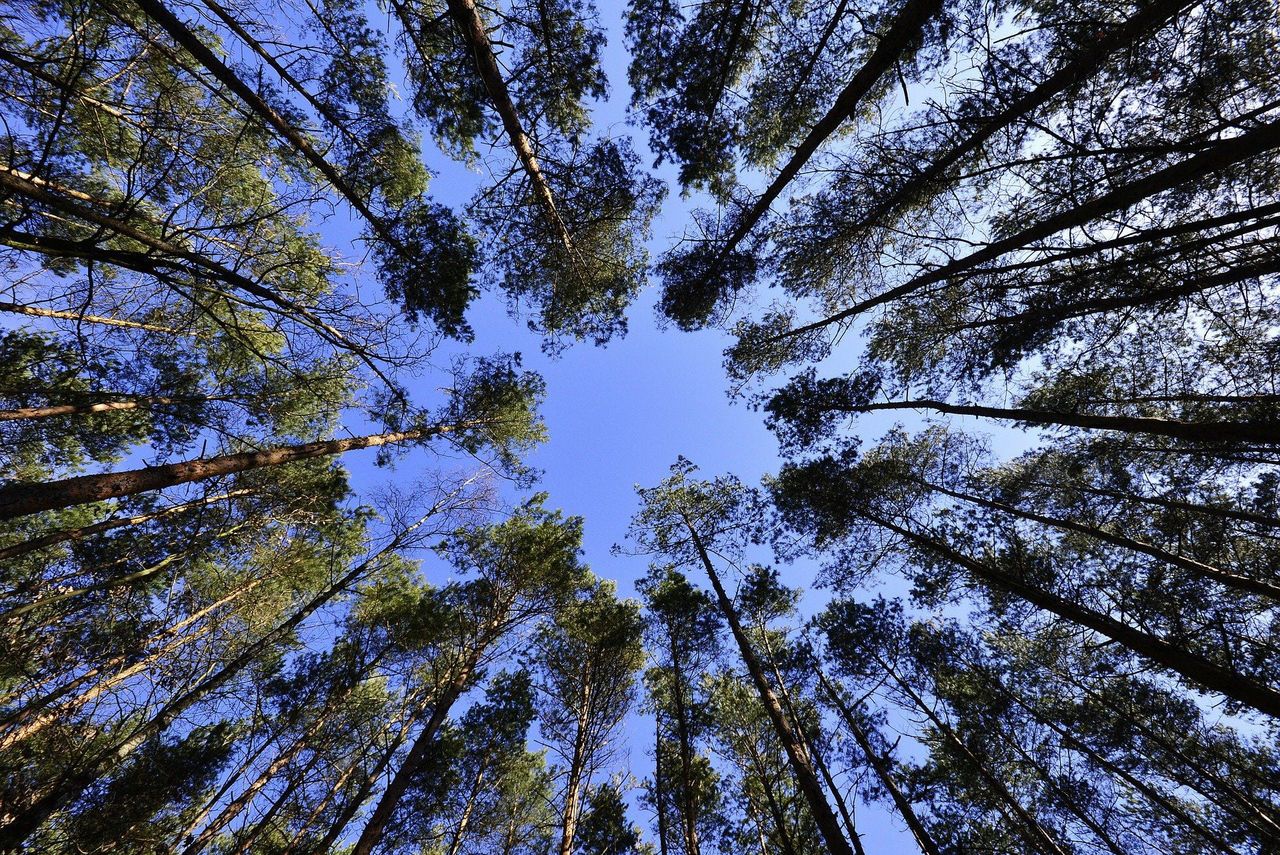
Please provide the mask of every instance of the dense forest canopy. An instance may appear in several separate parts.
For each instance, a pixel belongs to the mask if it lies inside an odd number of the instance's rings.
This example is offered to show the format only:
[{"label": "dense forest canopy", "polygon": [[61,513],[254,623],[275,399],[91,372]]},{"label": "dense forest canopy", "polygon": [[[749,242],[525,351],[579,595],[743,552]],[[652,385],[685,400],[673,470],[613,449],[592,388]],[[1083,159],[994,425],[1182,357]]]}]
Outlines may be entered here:
[{"label": "dense forest canopy", "polygon": [[[667,855],[1280,853],[1280,10],[1273,0],[703,0],[484,0],[5,0],[0,22],[0,853]],[[696,367],[663,356],[691,336],[724,343],[716,381],[693,392],[747,412],[776,439],[777,456],[718,473],[677,455],[646,466],[612,557],[586,547],[604,500],[563,508],[540,462],[558,389],[627,337],[646,336],[632,366],[671,399]],[[659,424],[620,381],[597,402],[634,421],[625,445],[716,429],[689,400],[681,424]],[[601,495],[620,488],[619,461],[580,448],[571,465]]]}]

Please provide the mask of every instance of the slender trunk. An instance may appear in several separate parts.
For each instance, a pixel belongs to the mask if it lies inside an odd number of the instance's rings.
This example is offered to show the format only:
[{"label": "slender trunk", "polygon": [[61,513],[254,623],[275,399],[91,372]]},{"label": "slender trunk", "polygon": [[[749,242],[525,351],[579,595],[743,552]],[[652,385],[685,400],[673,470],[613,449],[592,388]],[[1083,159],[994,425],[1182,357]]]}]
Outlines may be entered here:
[{"label": "slender trunk", "polygon": [[182,503],[153,512],[125,517],[117,517],[94,524],[76,528],[57,530],[23,542],[0,548],[0,560],[7,560],[28,554],[34,551],[70,541],[79,542],[96,535],[119,528],[144,523],[240,497],[255,494],[257,490],[245,488]]},{"label": "slender trunk", "polygon": [[655,708],[654,801],[658,831],[660,855],[668,855],[668,832],[665,803],[667,795],[662,766],[662,741],[660,711]]},{"label": "slender trunk", "polygon": [[744,743],[748,758],[754,770],[769,810],[769,813],[776,831],[783,855],[798,855],[787,826],[787,814],[779,803],[768,774],[768,770],[755,745],[749,738]]},{"label": "slender trunk", "polygon": [[806,748],[835,803],[856,855],[866,855],[863,847],[853,817],[819,748],[809,736],[807,729],[800,724],[800,717],[777,663],[776,656],[761,625],[761,635],[765,640],[766,654],[782,700],[789,715],[798,728],[798,733],[804,741]]},{"label": "slender trunk", "polygon": [[163,333],[175,336],[185,335],[185,333],[159,325],[103,316],[85,314],[80,312],[64,310],[55,310],[0,301],[0,312],[16,313],[30,316],[55,319],[72,320],[77,322]]},{"label": "slender trunk", "polygon": [[680,753],[681,797],[683,804],[681,814],[683,836],[687,855],[699,855],[700,851],[697,830],[697,806],[692,783],[692,749],[688,710],[684,701],[684,689],[687,683],[680,662],[676,640],[676,628],[672,627],[670,631],[673,680],[672,685],[672,695],[675,706],[678,744]]},{"label": "slender trunk", "polygon": [[780,195],[820,148],[855,112],[880,79],[921,40],[923,27],[943,8],[942,0],[906,0],[886,32],[878,38],[876,48],[840,93],[831,108],[817,121],[803,141],[796,147],[790,158],[740,221],[718,253],[718,260],[723,262],[750,233]]},{"label": "slender trunk", "polygon": [[942,400],[922,399],[918,400],[882,402],[846,408],[850,412],[860,413],[906,409],[925,409],[947,414],[1006,420],[1035,425],[1079,427],[1089,430],[1100,430],[1164,436],[1187,441],[1215,444],[1244,441],[1268,445],[1280,444],[1280,422],[1190,422],[1160,418],[1101,415],[1016,408],[1005,408],[966,404],[951,404]]},{"label": "slender trunk", "polygon": [[1147,555],[1172,565],[1212,579],[1225,587],[1266,597],[1280,604],[1280,587],[1264,581],[1247,577],[1164,550],[1152,544],[1119,535],[1085,524],[1023,510],[1013,506],[978,496],[957,491],[919,479],[911,478],[913,482],[947,496],[1064,530],[1083,534],[1119,547]]},{"label": "slender trunk", "polygon": [[1068,621],[1092,630],[1118,643],[1137,654],[1180,675],[1194,684],[1198,684],[1270,716],[1280,718],[1280,692],[1255,680],[1224,668],[1220,665],[1106,615],[1085,608],[1060,596],[1021,580],[961,553],[944,543],[897,525],[875,515],[859,512],[866,519],[900,535],[909,541],[969,571],[980,580],[1008,590],[1034,605]]},{"label": "slender trunk", "polygon": [[828,803],[805,747],[796,734],[795,728],[770,687],[762,666],[738,618],[737,613],[722,584],[718,574],[701,539],[692,523],[686,518],[685,523],[701,562],[714,588],[719,606],[728,623],[761,702],[788,757],[796,782],[808,805],[828,849],[836,855],[853,855],[852,849],[844,837],[837,819]]},{"label": "slender trunk", "polygon": [[430,758],[436,746],[435,738],[440,727],[444,723],[453,704],[464,690],[480,655],[479,649],[469,659],[461,673],[455,677],[437,702],[433,704],[431,715],[416,738],[409,752],[384,791],[352,850],[352,855],[370,855],[381,839],[386,827],[401,799],[420,770]]},{"label": "slender trunk", "polygon": [[1003,255],[1065,230],[1075,228],[1160,192],[1171,190],[1262,154],[1280,144],[1280,126],[1273,122],[1259,126],[1242,134],[1216,143],[1197,154],[1129,183],[1115,188],[1095,198],[1047,217],[1026,229],[988,244],[984,248],[918,275],[899,285],[827,317],[776,335],[774,339],[795,337],[850,319],[875,307],[904,297],[928,286],[953,279]]},{"label": "slender trunk", "polygon": [[297,611],[294,615],[252,643],[215,673],[184,693],[166,703],[155,716],[106,749],[82,760],[64,775],[58,786],[40,797],[0,829],[0,851],[17,848],[53,814],[76,800],[114,766],[127,758],[139,747],[160,734],[173,722],[211,693],[225,686],[282,637],[291,631],[367,573],[383,555],[398,547],[409,534],[424,523],[434,510],[403,531],[388,545],[356,566]]},{"label": "slender trunk", "polygon": [[[1264,838],[1280,837],[1280,833],[1261,828],[1258,822],[1274,828],[1278,825],[1276,819],[1257,805],[1229,781],[1216,772],[1207,768],[1170,742],[1168,734],[1154,730],[1142,723],[1141,713],[1120,709],[1105,696],[1100,696],[1095,690],[1078,680],[1077,675],[1065,674],[1054,669],[1053,672],[1102,704],[1161,751],[1191,770],[1192,775],[1179,775],[1167,768],[1161,769],[1161,774],[1179,787],[1184,787],[1200,795],[1207,801],[1217,805],[1234,814],[1242,821],[1260,830]],[[1099,764],[1107,763],[1120,776],[1163,807],[1176,815],[1203,837],[1225,852],[1236,853],[1229,845],[1206,829],[1201,828],[1197,822],[1153,788],[1104,757],[1098,756]],[[1224,792],[1231,802],[1242,805],[1254,818],[1244,817],[1221,799]],[[1064,733],[1064,737],[1081,744],[1081,750],[1097,755],[1072,734]],[[1266,787],[1274,789],[1274,782],[1264,779],[1256,781]],[[1232,772],[1238,774],[1240,767],[1232,767]]]},{"label": "slender trunk", "polygon": [[308,161],[361,216],[380,239],[403,254],[407,254],[406,249],[382,220],[370,208],[367,201],[352,188],[336,167],[325,159],[305,136],[259,96],[254,89],[218,58],[210,48],[159,0],[132,0],[144,13],[154,21],[220,83],[232,92],[260,119],[272,128]]},{"label": "slender trunk", "polygon": [[[190,549],[171,554],[152,565],[136,571],[79,588],[41,597],[0,614],[0,621],[16,618],[40,608],[60,602],[78,598],[87,594],[131,584],[154,576],[169,566],[194,554],[197,550]],[[257,520],[247,520],[236,525],[220,531],[214,535],[213,540],[225,537],[254,524]]]},{"label": "slender trunk", "polygon": [[[163,278],[159,268],[170,268],[197,277],[210,277],[274,306],[288,316],[295,317],[336,346],[354,354],[383,380],[388,380],[374,357],[312,311],[253,279],[227,267],[210,257],[184,248],[133,225],[100,212],[95,206],[109,207],[95,199],[72,189],[55,186],[37,176],[26,174],[0,163],[0,188],[48,206],[66,215],[83,220],[137,242],[153,252],[102,249],[91,243],[40,236],[32,238],[39,250],[70,257],[88,257]],[[88,199],[90,204],[74,201]]]},{"label": "slender trunk", "polygon": [[[574,846],[582,798],[583,780],[587,759],[587,731],[592,702],[591,677],[589,670],[584,675],[582,681],[582,693],[574,742],[574,748],[569,767],[564,809],[561,819],[561,837],[558,849],[559,855],[573,855]],[[583,666],[589,669],[589,664]]]},{"label": "slender trunk", "polygon": [[448,10],[464,40],[470,47],[477,72],[488,94],[491,103],[500,118],[509,141],[529,181],[534,195],[570,259],[577,259],[577,253],[573,240],[559,212],[554,196],[502,76],[485,25],[473,0],[447,0]]},{"label": "slender trunk", "polygon": [[976,152],[1002,129],[1027,116],[1070,88],[1086,81],[1101,69],[1112,55],[1152,32],[1193,3],[1189,0],[1163,0],[1143,7],[1129,19],[1117,26],[1039,84],[1003,109],[983,121],[974,132],[952,147],[942,152],[920,172],[892,191],[872,195],[873,205],[851,228],[861,232],[916,199],[963,159]]},{"label": "slender trunk", "polygon": [[[127,666],[76,697],[50,710],[50,706],[67,694],[107,670],[127,662],[130,657],[124,654],[91,669],[81,676],[29,703],[21,710],[0,721],[0,727],[13,728],[0,739],[0,751],[22,740],[27,739],[53,722],[63,718],[131,677],[148,669],[157,661],[207,634],[213,627],[206,627],[198,632],[183,636],[161,649]],[[147,649],[169,636],[175,635],[222,607],[250,592],[266,581],[268,577],[257,577],[234,591],[198,611],[153,637],[142,649]]]},{"label": "slender trunk", "polygon": [[160,396],[141,396],[134,399],[103,402],[53,405],[38,407],[28,407],[9,410],[0,410],[0,421],[31,420],[72,415],[83,415],[127,411],[190,403],[194,401],[207,402],[227,400],[227,397],[218,396],[173,398]]},{"label": "slender trunk", "polygon": [[275,447],[267,450],[244,452],[112,473],[84,475],[50,482],[13,484],[0,488],[0,520],[162,489],[173,486],[306,459],[342,454],[348,451],[428,438],[455,429],[449,426],[435,426],[428,428]]},{"label": "slender trunk", "polygon": [[874,748],[867,733],[858,722],[856,716],[840,696],[816,662],[812,666],[823,688],[853,736],[879,781],[888,793],[924,855],[941,855],[939,848],[893,776],[888,760]]},{"label": "slender trunk", "polygon": [[481,763],[478,768],[472,784],[467,802],[447,851],[447,855],[460,855],[464,837],[483,783],[485,773],[487,769],[487,764]]},{"label": "slender trunk", "polygon": [[1041,851],[1055,855],[1066,855],[1061,846],[1027,810],[999,777],[994,773],[973,753],[959,736],[915,690],[886,662],[877,656],[877,660],[886,674],[890,676],[912,703],[934,726],[955,751],[967,760],[985,783],[1014,814],[1018,820],[1019,833],[1033,850]]},{"label": "slender trunk", "polygon": [[1045,482],[1033,481],[1028,485],[1056,490],[1075,491],[1179,511],[1196,514],[1215,516],[1267,527],[1280,529],[1280,518],[1271,517],[1230,508],[1220,508],[1160,497],[1153,497],[1077,484],[1057,484]]}]

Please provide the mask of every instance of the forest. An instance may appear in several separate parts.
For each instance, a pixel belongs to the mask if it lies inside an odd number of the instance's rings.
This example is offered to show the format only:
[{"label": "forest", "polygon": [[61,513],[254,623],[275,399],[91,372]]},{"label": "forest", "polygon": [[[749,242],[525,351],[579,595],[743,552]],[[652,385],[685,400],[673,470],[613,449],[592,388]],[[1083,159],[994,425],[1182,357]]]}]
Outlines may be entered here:
[{"label": "forest", "polygon": [[1280,855],[1280,5],[1256,0],[0,0],[0,853],[190,855]]}]

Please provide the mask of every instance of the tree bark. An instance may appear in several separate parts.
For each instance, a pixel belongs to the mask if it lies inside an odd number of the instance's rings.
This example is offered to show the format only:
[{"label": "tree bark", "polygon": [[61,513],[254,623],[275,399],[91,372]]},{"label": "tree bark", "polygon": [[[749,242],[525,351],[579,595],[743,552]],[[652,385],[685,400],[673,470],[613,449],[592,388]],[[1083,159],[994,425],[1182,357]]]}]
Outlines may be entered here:
[{"label": "tree bark", "polygon": [[875,515],[858,511],[869,521],[896,533],[913,543],[969,571],[980,580],[1008,590],[1036,606],[1075,624],[1092,630],[1120,644],[1135,653],[1181,676],[1190,682],[1204,687],[1275,718],[1280,718],[1280,692],[1253,679],[1229,670],[1214,662],[1108,616],[1085,608],[1060,596],[1025,582],[961,553],[942,542],[902,527]]},{"label": "tree bark", "polygon": [[1240,135],[1219,142],[1195,155],[1046,218],[1012,235],[995,241],[972,253],[915,276],[901,284],[824,318],[772,336],[771,341],[795,337],[850,319],[880,305],[902,298],[930,285],[945,281],[1058,232],[1083,225],[1094,219],[1134,204],[1149,196],[1175,188],[1264,153],[1280,144],[1280,126],[1275,122],[1259,126]]},{"label": "tree bark", "polygon": [[820,683],[853,736],[879,781],[888,793],[924,855],[941,855],[939,848],[897,783],[885,758],[876,751],[867,733],[858,723],[855,715],[840,696],[816,662],[813,667]]},{"label": "tree bark", "polygon": [[860,413],[906,409],[924,409],[942,413],[1012,421],[1036,425],[1078,427],[1086,429],[1161,436],[1193,442],[1217,444],[1235,441],[1254,442],[1265,445],[1280,445],[1280,422],[1189,422],[1170,419],[1077,413],[1016,408],[1006,408],[967,404],[951,404],[942,400],[920,399],[919,400],[882,402],[847,408],[848,412]]},{"label": "tree bark", "polygon": [[28,554],[34,551],[70,541],[78,542],[99,534],[119,528],[144,523],[243,496],[255,494],[255,489],[239,489],[178,504],[153,512],[125,517],[117,517],[93,524],[72,529],[62,529],[6,547],[0,548],[0,560],[7,560]]},{"label": "tree bark", "polygon": [[820,782],[803,743],[796,735],[795,729],[769,685],[764,670],[741,625],[736,611],[723,586],[701,538],[690,521],[685,517],[685,523],[701,562],[714,588],[719,606],[729,625],[762,704],[786,752],[797,784],[804,796],[827,848],[836,855],[854,855],[849,843],[844,837],[837,819],[826,799]]},{"label": "tree bark", "polygon": [[473,0],[447,0],[448,11],[457,26],[462,37],[470,47],[478,74],[493,106],[500,118],[509,141],[529,181],[534,195],[570,259],[577,259],[577,253],[573,239],[559,212],[554,195],[535,153],[530,139],[524,129],[517,109],[511,98],[495,56],[485,25]]},{"label": "tree bark", "polygon": [[162,489],[173,486],[306,459],[342,454],[348,451],[428,438],[455,430],[457,426],[434,426],[427,428],[278,447],[261,451],[244,452],[119,472],[79,476],[50,482],[13,484],[0,488],[0,520]]},{"label": "tree bark", "polygon": [[1152,544],[1119,535],[1086,524],[1031,512],[979,496],[957,491],[913,477],[912,481],[941,494],[1063,530],[1080,533],[1125,549],[1147,555],[1169,564],[1209,578],[1226,587],[1268,598],[1280,604],[1280,587],[1264,581],[1247,577],[1164,550]]},{"label": "tree bark", "polygon": [[906,0],[886,32],[878,40],[876,48],[837,97],[833,105],[816,123],[769,185],[761,194],[747,213],[738,223],[728,239],[717,253],[718,261],[723,262],[750,233],[783,191],[805,166],[817,151],[856,111],[859,105],[885,73],[889,71],[921,36],[922,28],[943,8],[942,0]]}]

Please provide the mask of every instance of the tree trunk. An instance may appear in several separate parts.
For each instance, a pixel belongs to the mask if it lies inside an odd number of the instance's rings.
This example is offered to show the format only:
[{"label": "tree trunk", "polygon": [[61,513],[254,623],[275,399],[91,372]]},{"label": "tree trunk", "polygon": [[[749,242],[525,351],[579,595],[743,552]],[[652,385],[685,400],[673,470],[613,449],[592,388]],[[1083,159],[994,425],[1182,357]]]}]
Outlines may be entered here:
[{"label": "tree trunk", "polygon": [[480,655],[477,651],[460,674],[456,676],[437,702],[433,704],[431,715],[419,733],[409,752],[384,791],[352,851],[352,855],[370,855],[381,839],[386,827],[400,801],[413,779],[429,758],[435,746],[435,738],[440,726],[444,723],[453,704],[462,693]]},{"label": "tree trunk", "polygon": [[115,765],[123,761],[139,747],[160,734],[172,723],[212,692],[226,685],[281,637],[294,629],[323,606],[346,590],[372,568],[381,556],[397,548],[410,533],[429,518],[425,516],[398,534],[391,543],[359,564],[315,597],[288,619],[246,647],[243,651],[214,674],[164,705],[154,717],[138,726],[128,735],[108,748],[82,760],[79,767],[68,771],[56,787],[43,795],[0,829],[0,851],[16,849],[54,813],[77,799]]},{"label": "tree trunk", "polygon": [[118,517],[78,528],[57,530],[10,546],[0,548],[0,560],[7,560],[28,554],[34,551],[70,541],[79,542],[96,535],[122,527],[140,524],[216,503],[256,493],[257,489],[239,489],[178,504],[157,511],[126,517]]},{"label": "tree trunk", "polygon": [[666,794],[665,783],[662,767],[662,743],[660,711],[655,708],[655,722],[654,789],[654,800],[659,841],[659,855],[668,855],[668,830],[665,805]]},{"label": "tree trunk", "polygon": [[500,118],[509,141],[530,183],[533,193],[569,258],[576,261],[577,253],[573,239],[561,217],[553,194],[501,74],[485,25],[473,0],[447,0],[448,10],[465,42],[470,46],[477,72],[489,96],[489,100]]},{"label": "tree trunk", "polygon": [[1088,628],[1122,645],[1137,654],[1180,675],[1194,684],[1200,685],[1275,718],[1280,718],[1280,692],[1253,679],[1228,670],[1218,664],[1108,616],[1085,608],[1060,596],[1017,579],[957,551],[946,544],[902,527],[871,514],[859,512],[866,519],[887,529],[969,571],[983,581],[1008,590],[1036,606],[1075,624]]},{"label": "tree trunk", "polygon": [[0,488],[0,520],[162,489],[173,486],[306,459],[342,454],[348,451],[428,438],[454,430],[452,426],[434,426],[429,428],[307,443],[148,467],[121,472],[85,475],[50,482],[13,484]]},{"label": "tree trunk", "polygon": [[1197,154],[1129,183],[1115,188],[1093,199],[1052,215],[1017,233],[995,241],[968,255],[917,275],[899,285],[827,317],[776,335],[773,339],[796,337],[852,318],[878,306],[906,296],[928,286],[950,280],[1000,256],[1062,231],[1084,225],[1094,219],[1134,204],[1154,194],[1170,190],[1257,156],[1280,145],[1280,126],[1273,122],[1259,126],[1240,135],[1216,143]]},{"label": "tree trunk", "polygon": [[839,822],[827,801],[820,782],[803,743],[796,735],[795,729],[769,685],[762,666],[741,625],[735,609],[724,588],[698,533],[690,521],[685,517],[685,523],[701,562],[714,588],[719,606],[729,625],[762,704],[786,752],[797,784],[807,802],[816,824],[829,850],[836,855],[854,855],[840,828]]},{"label": "tree trunk", "polygon": [[939,848],[897,783],[886,759],[875,750],[866,731],[860,726],[853,711],[845,703],[816,662],[813,667],[820,683],[853,736],[879,781],[889,794],[896,808],[914,837],[924,855],[941,855]]},{"label": "tree trunk", "polygon": [[893,679],[916,708],[929,720],[956,752],[965,758],[991,790],[1005,803],[1018,819],[1020,834],[1032,849],[1056,855],[1067,855],[1054,838],[1027,810],[999,777],[989,769],[969,748],[949,724],[945,722],[929,704],[886,662],[876,656],[877,661],[888,675]]},{"label": "tree trunk", "polygon": [[1098,72],[1113,54],[1130,45],[1149,32],[1153,32],[1192,3],[1188,0],[1162,0],[1144,6],[1128,20],[1116,27],[1038,85],[1005,108],[982,122],[975,131],[956,145],[940,154],[921,171],[891,192],[874,195],[872,208],[861,216],[853,227],[857,232],[872,227],[884,217],[915,200],[964,158],[975,153],[1000,130],[1027,116],[1070,88],[1084,82]]},{"label": "tree trunk", "polygon": [[176,337],[187,334],[163,326],[103,316],[85,314],[80,312],[64,310],[54,310],[0,301],[0,312],[16,313],[36,317],[71,320],[76,322],[143,330],[168,334]]},{"label": "tree trunk", "polygon": [[1144,554],[1169,564],[1212,579],[1225,587],[1265,597],[1280,604],[1280,587],[1264,581],[1247,577],[1173,553],[1168,552],[1152,544],[1119,535],[1088,525],[1019,509],[1013,506],[978,496],[957,491],[919,479],[911,478],[913,482],[942,494],[981,506],[1064,530],[1080,533],[1125,549]]},{"label": "tree trunk", "polygon": [[311,164],[361,216],[379,238],[402,254],[407,254],[406,249],[382,220],[369,207],[368,203],[347,182],[338,169],[326,160],[303,135],[265,101],[243,80],[233,71],[159,0],[132,0],[144,13],[153,20],[218,81],[232,92],[260,119],[270,126]]},{"label": "tree trunk", "polygon": [[1269,445],[1280,445],[1280,422],[1192,422],[1155,418],[1089,414],[1016,408],[1005,408],[966,404],[955,404],[933,399],[918,400],[884,402],[846,408],[850,412],[860,413],[906,409],[925,409],[947,414],[1006,420],[1035,425],[1080,427],[1089,430],[1100,430],[1163,436],[1193,442],[1217,444],[1243,441]]},{"label": "tree trunk", "polygon": [[886,32],[879,37],[875,49],[841,92],[832,106],[816,123],[772,181],[741,220],[717,254],[718,260],[723,262],[750,233],[783,191],[805,166],[817,151],[854,113],[879,80],[920,40],[923,26],[943,8],[942,0],[906,0]]}]

